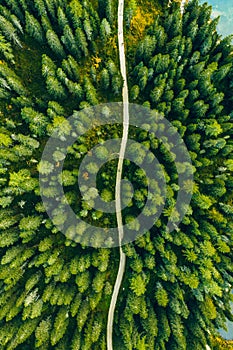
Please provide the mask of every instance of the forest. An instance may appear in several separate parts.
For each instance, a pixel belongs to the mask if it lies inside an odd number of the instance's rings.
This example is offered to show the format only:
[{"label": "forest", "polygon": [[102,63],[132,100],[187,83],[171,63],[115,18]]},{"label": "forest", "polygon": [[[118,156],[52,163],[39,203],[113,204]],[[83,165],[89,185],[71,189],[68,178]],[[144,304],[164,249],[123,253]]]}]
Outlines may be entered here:
[{"label": "forest", "polygon": [[[97,191],[77,188],[79,167],[84,156],[96,145],[96,158],[103,160],[108,159],[109,150],[101,144],[104,140],[122,138],[122,125],[118,123],[91,128],[70,147],[66,159],[62,150],[55,151],[51,157],[53,162],[41,160],[46,143],[55,130],[61,126],[59,137],[64,140],[72,131],[68,118],[97,105],[122,101],[122,79],[119,66],[117,32],[117,0],[0,0],[0,292],[0,348],[8,350],[56,349],[61,350],[106,350],[106,330],[107,314],[118,269],[119,249],[110,247],[99,248],[98,227],[116,227],[116,215],[94,210],[92,205],[97,192],[106,203],[114,199],[117,159],[109,160],[99,171],[95,162],[88,164],[85,174],[86,180],[97,172]],[[114,348],[122,350],[204,350],[207,343],[212,350],[231,349],[232,344],[219,340],[218,329],[224,327],[226,318],[233,321],[231,309],[233,282],[233,109],[233,36],[222,38],[216,28],[219,19],[211,19],[211,8],[207,3],[200,5],[198,0],[191,0],[181,15],[179,2],[138,0],[126,0],[124,18],[129,91],[131,102],[163,116],[174,126],[186,144],[192,163],[191,169],[182,163],[180,172],[194,172],[194,184],[187,181],[182,189],[186,194],[192,193],[192,199],[178,228],[167,233],[166,226],[179,193],[178,174],[171,155],[161,141],[148,131],[130,125],[129,136],[149,150],[160,162],[166,182],[166,201],[161,194],[151,199],[152,205],[148,217],[157,211],[160,204],[165,205],[162,214],[149,230],[134,241],[123,245],[123,250],[127,257],[127,264],[114,321]],[[42,201],[39,176],[47,177],[54,169],[60,169],[63,162],[62,181],[67,201],[84,223],[71,229],[79,237],[79,241],[61,233],[55,224],[62,225],[66,214],[60,209],[54,215],[55,221],[50,220]],[[132,229],[140,231],[134,220],[144,208],[148,194],[148,183],[144,171],[137,165],[125,159],[123,178],[132,182],[134,192],[131,199],[131,188],[125,183],[124,192],[128,205],[123,212],[124,223],[132,223]],[[95,241],[97,247],[87,245],[85,241],[86,222],[96,227]],[[56,186],[51,182],[44,195],[51,201],[57,196]],[[85,118],[76,127],[82,128]],[[141,163],[144,154],[138,153]]]}]

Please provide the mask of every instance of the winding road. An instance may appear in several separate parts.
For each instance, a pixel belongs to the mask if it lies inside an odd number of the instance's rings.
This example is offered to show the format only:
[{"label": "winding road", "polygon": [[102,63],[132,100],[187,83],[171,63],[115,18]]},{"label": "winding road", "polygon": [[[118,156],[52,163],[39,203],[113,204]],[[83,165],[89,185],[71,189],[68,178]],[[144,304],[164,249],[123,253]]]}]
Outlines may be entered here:
[{"label": "winding road", "polygon": [[184,9],[185,5],[187,2],[187,0],[181,0],[181,14],[185,13],[184,12]]},{"label": "winding road", "polygon": [[123,97],[123,133],[122,137],[117,170],[115,193],[116,207],[116,212],[118,231],[119,243],[120,259],[118,272],[114,287],[111,301],[108,314],[107,329],[107,350],[113,350],[113,341],[112,337],[113,329],[114,314],[117,300],[122,282],[125,270],[126,262],[126,256],[123,251],[121,245],[122,240],[124,235],[124,231],[122,219],[121,196],[121,185],[123,165],[127,143],[128,138],[129,120],[129,104],[127,78],[126,63],[124,41],[124,24],[123,20],[124,14],[124,0],[119,0],[118,5],[118,44],[119,48],[120,68],[121,73],[123,80],[122,99]]},{"label": "winding road", "polygon": [[[120,68],[121,73],[123,80],[122,99],[123,97],[123,132],[119,157],[117,172],[115,192],[116,207],[116,211],[118,231],[119,243],[120,259],[118,272],[114,287],[111,301],[108,314],[107,327],[107,350],[113,350],[113,327],[114,315],[116,304],[123,278],[125,270],[126,262],[126,256],[123,251],[121,245],[122,240],[124,236],[124,231],[122,219],[121,196],[121,184],[123,165],[127,143],[128,138],[129,120],[129,100],[128,91],[127,76],[126,63],[124,41],[124,20],[123,22],[124,14],[124,0],[118,0],[118,44],[119,48]],[[181,0],[181,14],[183,14],[185,5],[189,0]],[[206,345],[206,350],[210,350],[210,346]]]}]

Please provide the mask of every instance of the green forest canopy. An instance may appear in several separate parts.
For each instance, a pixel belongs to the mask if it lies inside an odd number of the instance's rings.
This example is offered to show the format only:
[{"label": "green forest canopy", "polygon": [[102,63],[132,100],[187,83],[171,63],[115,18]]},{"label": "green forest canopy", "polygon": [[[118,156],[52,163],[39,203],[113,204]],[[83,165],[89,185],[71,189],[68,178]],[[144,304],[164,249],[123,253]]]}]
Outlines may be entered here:
[{"label": "green forest canopy", "polygon": [[[121,101],[122,78],[119,69],[117,39],[117,2],[112,0],[87,1],[70,0],[2,0],[0,7],[0,160],[0,252],[1,258],[0,281],[0,343],[2,349],[106,349],[106,318],[118,266],[118,250],[86,247],[67,239],[48,218],[41,200],[38,178],[39,174],[59,165],[61,154],[54,155],[54,164],[41,164],[40,159],[46,142],[54,129],[76,111],[101,103]],[[164,115],[177,129],[187,145],[193,163],[195,184],[192,201],[179,229],[168,234],[165,228],[177,195],[177,173],[162,143],[148,134],[131,128],[130,136],[147,145],[163,165],[167,186],[166,208],[160,218],[146,234],[123,248],[127,256],[127,268],[118,304],[114,327],[114,343],[116,349],[198,349],[202,350],[219,327],[223,327],[226,317],[233,320],[230,310],[231,292],[233,281],[232,246],[233,238],[232,205],[233,171],[232,111],[233,67],[231,37],[222,39],[216,30],[217,20],[210,20],[211,8],[206,4],[200,6],[196,0],[189,2],[182,18],[178,4],[174,2],[167,9],[167,1],[161,5],[154,1],[146,2],[127,0],[126,4],[125,21],[130,101],[156,110]],[[94,129],[70,150],[71,156],[65,164],[63,182],[69,203],[80,216],[91,222],[101,220],[101,213],[96,214],[88,203],[81,198],[76,202],[77,160],[97,142],[108,135],[115,139],[122,136],[122,128],[118,124],[110,130],[104,128]],[[126,161],[124,177],[132,181],[137,189],[130,205],[138,212],[145,202],[146,185],[139,170]],[[112,161],[98,173],[97,186],[102,196],[107,201],[114,197],[114,185],[116,162]],[[106,216],[104,224],[113,225],[115,218]],[[143,17],[149,20],[138,29],[137,23]],[[51,190],[47,195],[52,197],[57,194]],[[152,8],[153,17],[147,13]],[[185,190],[190,192],[190,183]]]}]

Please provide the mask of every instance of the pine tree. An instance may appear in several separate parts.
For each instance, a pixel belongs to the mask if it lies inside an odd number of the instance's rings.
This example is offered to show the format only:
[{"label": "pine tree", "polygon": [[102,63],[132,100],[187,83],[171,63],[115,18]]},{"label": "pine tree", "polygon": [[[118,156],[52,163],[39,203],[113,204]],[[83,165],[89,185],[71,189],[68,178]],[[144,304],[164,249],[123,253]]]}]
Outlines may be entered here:
[{"label": "pine tree", "polygon": [[47,1],[49,0],[44,0],[45,5],[46,3],[47,10],[49,14],[53,20],[56,19],[56,15],[55,4],[53,0]]},{"label": "pine tree", "polygon": [[125,11],[125,18],[126,24],[128,28],[130,27],[131,21],[133,17],[136,13],[137,7],[136,1],[134,0],[130,0],[127,7]]},{"label": "pine tree", "polygon": [[80,57],[80,52],[78,48],[76,43],[75,38],[71,29],[69,26],[70,25],[65,25],[64,29],[64,33],[61,39],[61,40],[69,52]]},{"label": "pine tree", "polygon": [[20,7],[20,4],[16,1],[18,0],[9,0],[8,3],[8,5],[13,12],[14,12],[16,16],[22,20],[23,19],[23,15],[22,10]]},{"label": "pine tree", "polygon": [[140,90],[138,85],[134,85],[132,88],[130,93],[132,101],[136,100],[138,98]]},{"label": "pine tree", "polygon": [[68,61],[72,72],[73,79],[78,81],[80,76],[80,68],[77,62],[74,58],[74,57],[69,55],[68,57]]},{"label": "pine tree", "polygon": [[44,37],[42,29],[40,24],[34,16],[27,12],[25,13],[26,23],[26,32],[31,36],[37,40],[42,43],[44,41]]},{"label": "pine tree", "polygon": [[228,63],[228,64],[221,66],[219,70],[215,72],[215,73],[213,77],[214,81],[219,83],[220,82],[224,79],[229,72],[232,66],[232,63]]},{"label": "pine tree", "polygon": [[107,0],[106,9],[106,17],[108,21],[112,26],[115,20],[114,13],[114,2],[111,0]]},{"label": "pine tree", "polygon": [[101,86],[103,90],[107,90],[109,87],[110,81],[109,77],[109,73],[108,73],[107,69],[104,68],[101,73],[100,76],[100,80]]},{"label": "pine tree", "polygon": [[69,3],[68,10],[68,12],[73,23],[74,29],[78,28],[80,26],[81,20],[83,14],[83,10],[82,6],[79,1],[73,0]]},{"label": "pine tree", "polygon": [[46,344],[50,337],[51,327],[51,321],[48,317],[48,319],[42,320],[37,327],[35,331],[35,335],[36,339],[35,346],[37,348],[43,345],[44,344]]},{"label": "pine tree", "polygon": [[41,23],[45,33],[47,33],[47,31],[53,31],[53,28],[50,20],[46,11],[45,13],[41,18]]},{"label": "pine tree", "polygon": [[69,22],[67,17],[63,9],[59,5],[57,12],[58,23],[60,28],[62,29],[60,30],[64,30],[64,28],[67,24],[69,27]]},{"label": "pine tree", "polygon": [[101,23],[100,28],[100,35],[103,42],[106,43],[111,33],[111,27],[109,23],[106,18],[104,18]]},{"label": "pine tree", "polygon": [[6,38],[7,39],[15,44],[16,44],[20,47],[22,47],[20,40],[18,36],[18,34],[12,23],[4,18],[4,17],[0,15],[0,28],[2,32]]},{"label": "pine tree", "polygon": [[91,23],[89,19],[90,18],[86,18],[83,23],[85,33],[88,40],[89,41],[91,42],[92,40],[93,32]]},{"label": "pine tree", "polygon": [[13,51],[11,45],[7,41],[3,35],[0,35],[0,52],[1,56],[0,57],[10,61],[10,62],[14,63],[14,56]]},{"label": "pine tree", "polygon": [[86,97],[87,101],[91,104],[94,105],[98,103],[97,97],[96,95],[96,91],[94,87],[91,83],[89,79],[86,78],[85,81],[84,90],[85,88]]},{"label": "pine tree", "polygon": [[25,121],[29,123],[29,127],[31,130],[31,131],[37,135],[43,135],[45,131],[47,122],[47,118],[43,114],[36,111],[29,107],[26,107],[22,109],[21,113],[22,117]]},{"label": "pine tree", "polygon": [[43,0],[35,0],[34,3],[35,3],[35,7],[39,15],[42,18],[47,16],[47,13],[45,4]]},{"label": "pine tree", "polygon": [[135,276],[131,279],[130,287],[137,296],[141,296],[141,295],[145,294],[146,288],[145,277],[139,274]]},{"label": "pine tree", "polygon": [[55,64],[50,57],[45,54],[43,54],[42,57],[42,76],[46,78],[49,76],[53,76],[54,77],[56,73],[56,66]]},{"label": "pine tree", "polygon": [[49,29],[46,33],[46,37],[48,44],[50,47],[54,52],[56,54],[60,57],[65,57],[65,53],[61,43],[57,35],[53,30]]},{"label": "pine tree", "polygon": [[67,307],[63,306],[58,312],[56,317],[55,320],[51,334],[51,344],[54,345],[58,343],[58,342],[63,336],[68,326],[69,319],[69,315]]},{"label": "pine tree", "polygon": [[84,33],[80,27],[78,27],[75,32],[75,38],[77,45],[82,52],[85,58],[88,54],[88,45],[86,39],[86,37]]},{"label": "pine tree", "polygon": [[5,19],[10,22],[17,31],[21,34],[23,34],[23,29],[20,20],[5,7],[1,6],[0,7],[0,12]]},{"label": "pine tree", "polygon": [[112,79],[112,86],[114,95],[116,95],[116,96],[120,94],[123,83],[122,78],[118,73],[117,75],[115,75]]},{"label": "pine tree", "polygon": [[146,67],[141,67],[138,72],[138,78],[139,82],[138,84],[140,88],[141,91],[144,90],[147,84],[148,78],[148,68]]}]

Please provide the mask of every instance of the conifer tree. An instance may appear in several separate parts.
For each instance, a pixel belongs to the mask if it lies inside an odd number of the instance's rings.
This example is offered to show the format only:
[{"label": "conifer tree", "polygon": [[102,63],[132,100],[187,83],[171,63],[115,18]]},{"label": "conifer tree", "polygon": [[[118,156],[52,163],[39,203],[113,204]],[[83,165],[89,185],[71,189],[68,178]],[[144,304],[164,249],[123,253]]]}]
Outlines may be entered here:
[{"label": "conifer tree", "polygon": [[7,39],[15,44],[16,44],[21,47],[22,47],[17,31],[13,24],[8,20],[4,17],[0,15],[0,29],[6,38]]},{"label": "conifer tree", "polygon": [[84,56],[86,57],[88,54],[88,46],[87,42],[86,37],[83,31],[80,27],[78,27],[75,32],[75,38],[77,45],[81,51]]},{"label": "conifer tree", "polygon": [[104,18],[101,23],[100,28],[100,35],[103,42],[106,43],[107,40],[111,33],[111,27],[109,23],[106,18]]},{"label": "conifer tree", "polygon": [[110,81],[109,77],[109,73],[108,73],[107,69],[103,69],[101,73],[100,80],[101,78],[101,86],[103,90],[107,90],[109,87]]},{"label": "conifer tree", "polygon": [[65,57],[65,53],[61,43],[57,35],[54,31],[49,29],[46,33],[46,37],[48,44],[50,47],[54,52],[56,54],[60,57]]},{"label": "conifer tree", "polygon": [[93,33],[92,26],[88,17],[86,18],[85,19],[83,24],[85,33],[88,40],[89,41],[91,42],[92,41],[92,37]]},{"label": "conifer tree", "polygon": [[61,29],[63,30],[66,25],[69,25],[69,22],[67,17],[63,9],[61,8],[63,7],[58,7],[57,13],[58,23]]},{"label": "conifer tree", "polygon": [[8,3],[10,8],[17,17],[21,19],[23,18],[22,9],[21,10],[20,5],[17,0],[9,0]]},{"label": "conifer tree", "polygon": [[14,63],[14,57],[12,48],[10,43],[8,42],[7,41],[3,35],[0,35],[0,50],[1,58],[5,58],[5,59],[10,61],[10,62]]},{"label": "conifer tree", "polygon": [[73,23],[74,29],[77,29],[80,25],[81,21],[80,23],[83,13],[83,9],[81,3],[80,5],[80,1],[73,0],[69,3],[68,12]]},{"label": "conifer tree", "polygon": [[76,43],[75,38],[71,29],[69,26],[69,25],[66,24],[64,28],[64,33],[61,39],[61,40],[69,52],[73,54],[74,55],[80,56],[80,52],[78,48]]},{"label": "conifer tree", "polygon": [[35,5],[34,5],[36,10],[41,18],[46,17],[47,15],[46,6],[43,0],[34,0]]},{"label": "conifer tree", "polygon": [[25,13],[26,17],[26,32],[31,36],[37,40],[42,43],[44,38],[42,29],[40,24],[36,18],[28,12]]}]

